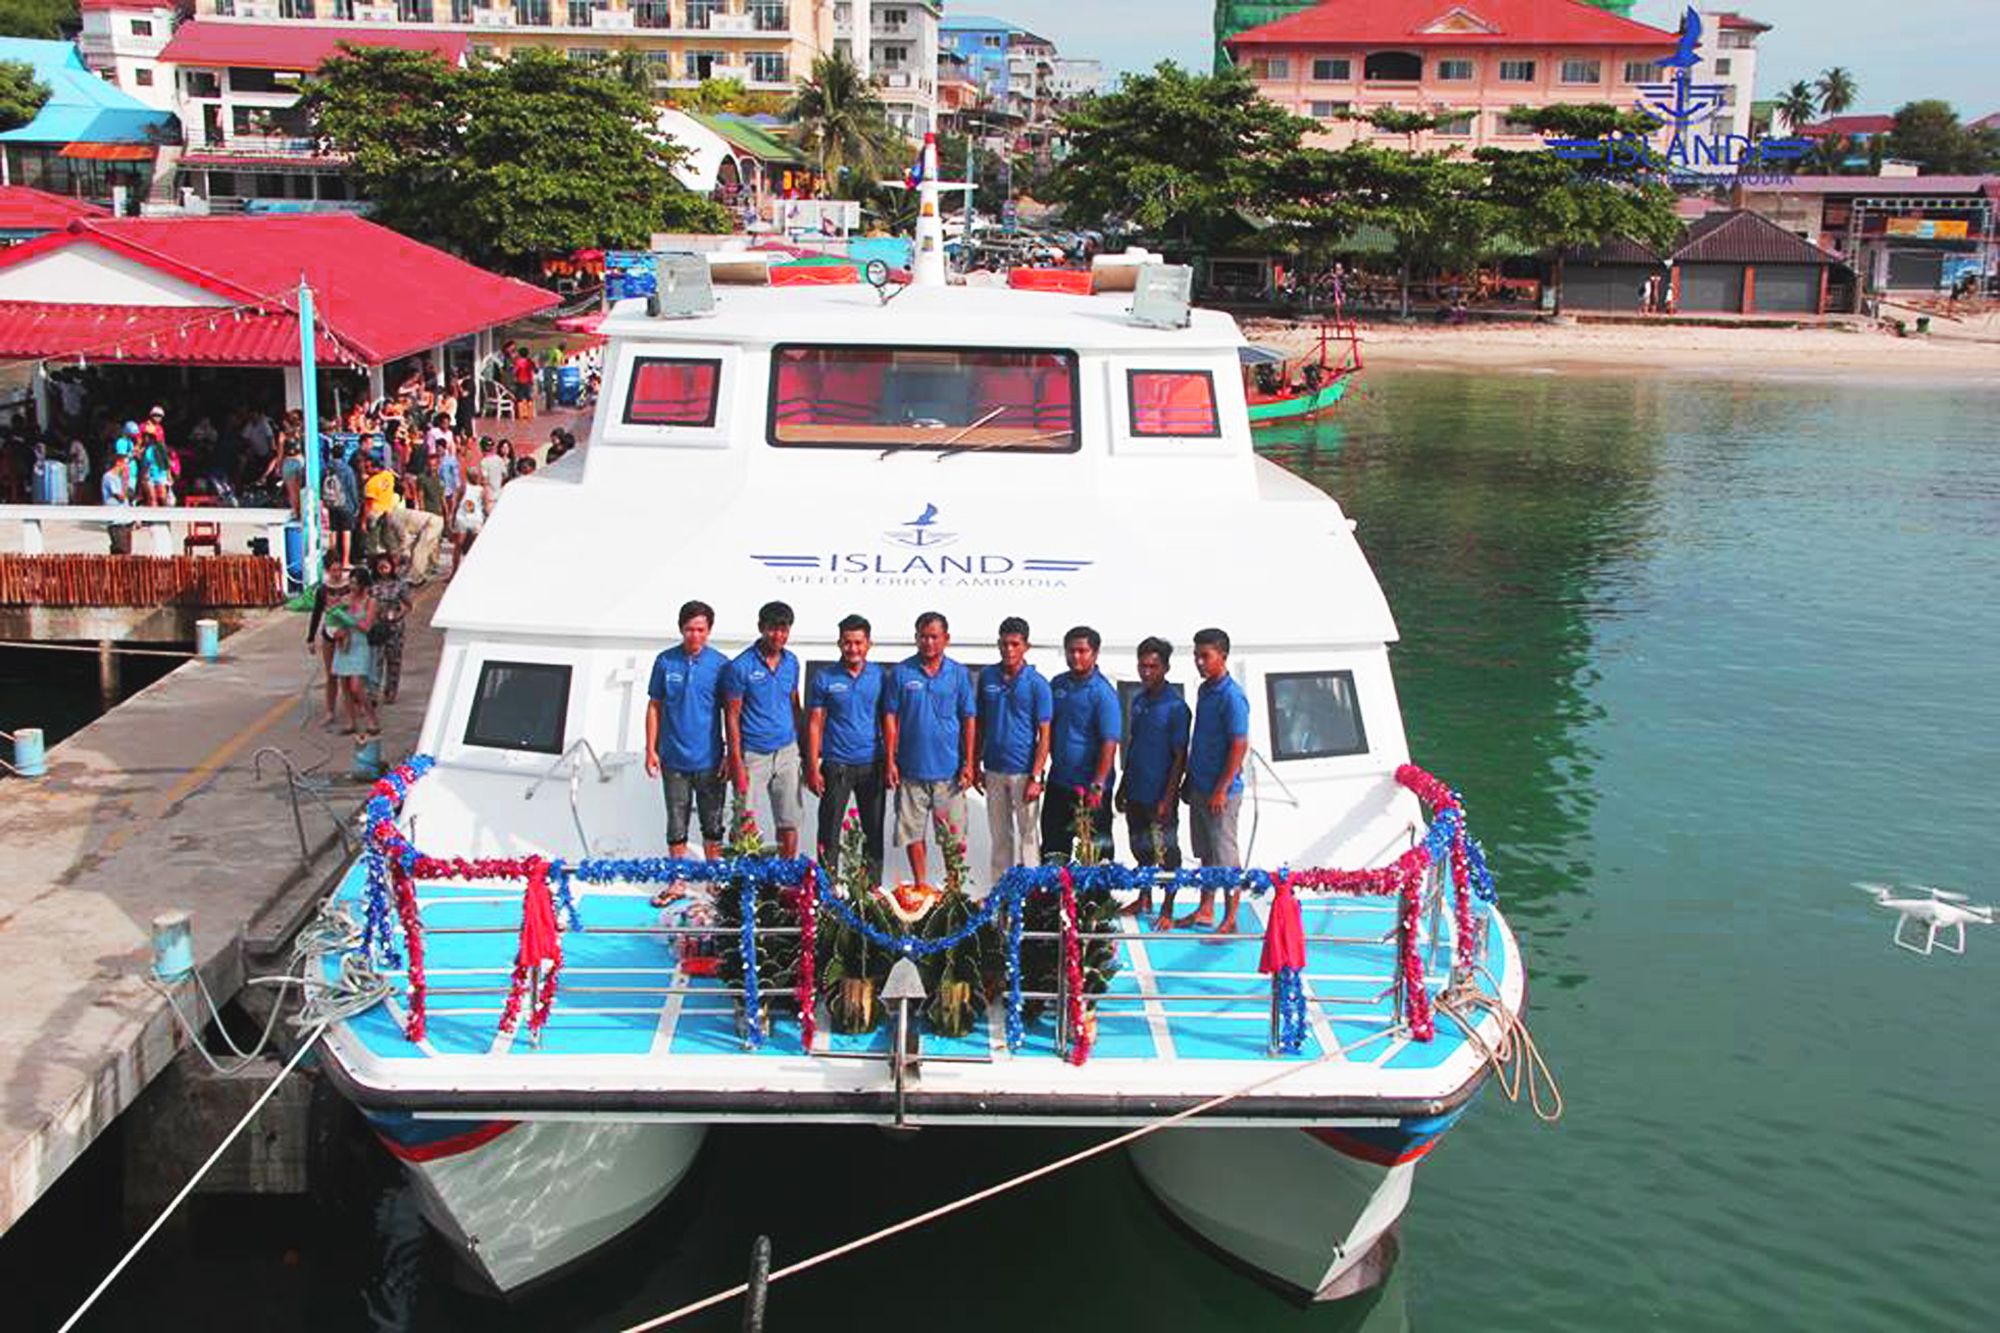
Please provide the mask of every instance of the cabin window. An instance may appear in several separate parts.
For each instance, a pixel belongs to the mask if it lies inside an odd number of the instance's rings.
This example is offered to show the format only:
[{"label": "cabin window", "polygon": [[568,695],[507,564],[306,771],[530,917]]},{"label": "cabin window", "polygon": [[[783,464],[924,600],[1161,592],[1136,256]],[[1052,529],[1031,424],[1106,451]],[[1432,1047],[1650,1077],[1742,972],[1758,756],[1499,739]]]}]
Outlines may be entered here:
[{"label": "cabin window", "polygon": [[1130,414],[1130,433],[1135,437],[1220,437],[1221,431],[1213,375],[1207,370],[1132,370],[1127,372]]},{"label": "cabin window", "polygon": [[1345,756],[1365,753],[1368,747],[1352,671],[1273,673],[1267,677],[1267,692],[1272,728],[1274,760],[1287,760]]},{"label": "cabin window", "polygon": [[714,359],[637,358],[631,371],[623,420],[628,425],[709,427],[715,425],[721,362]]},{"label": "cabin window", "polygon": [[1013,452],[1070,452],[1078,448],[1077,359],[1073,352],[1050,350],[789,344],[774,348],[768,439],[777,446]]},{"label": "cabin window", "polygon": [[565,664],[488,661],[482,666],[464,738],[467,745],[558,755],[563,752],[572,667]]}]

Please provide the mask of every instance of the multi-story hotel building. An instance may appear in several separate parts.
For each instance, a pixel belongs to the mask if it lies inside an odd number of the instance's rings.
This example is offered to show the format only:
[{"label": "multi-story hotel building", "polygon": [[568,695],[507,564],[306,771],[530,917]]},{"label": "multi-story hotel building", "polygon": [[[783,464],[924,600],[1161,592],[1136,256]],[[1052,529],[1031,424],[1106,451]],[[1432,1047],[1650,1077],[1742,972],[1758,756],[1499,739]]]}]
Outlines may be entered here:
[{"label": "multi-story hotel building", "polygon": [[788,92],[833,41],[833,0],[194,0],[195,19],[204,24],[236,23],[463,34],[474,54],[502,54],[526,46],[554,47],[581,61],[603,57],[625,47],[638,48],[653,64],[661,87],[690,86],[709,78],[735,78],[752,91]]},{"label": "multi-story hotel building", "polygon": [[[930,0],[835,0],[833,26],[835,50],[847,55],[868,78],[885,105],[890,122],[914,140],[935,129],[939,108],[939,68],[941,5]],[[857,18],[870,36],[866,42],[856,42]]]},{"label": "multi-story hotel building", "polygon": [[[1535,131],[1510,119],[1510,109],[1569,103],[1633,104],[1640,96],[1636,86],[1665,78],[1656,61],[1676,48],[1676,34],[1620,17],[1578,0],[1372,0],[1365,4],[1334,1],[1237,34],[1227,47],[1268,99],[1322,124],[1315,141],[1331,148],[1370,138],[1388,147],[1427,151],[1488,146],[1530,148],[1541,142]],[[1437,129],[1413,136],[1383,131],[1343,117],[1388,107],[1442,116]]]},{"label": "multi-story hotel building", "polygon": [[1717,84],[1723,87],[1723,103],[1711,120],[1712,132],[1749,136],[1756,79],[1758,38],[1771,26],[1729,10],[1701,12],[1702,38],[1698,51],[1701,58],[1690,76],[1695,84]]}]

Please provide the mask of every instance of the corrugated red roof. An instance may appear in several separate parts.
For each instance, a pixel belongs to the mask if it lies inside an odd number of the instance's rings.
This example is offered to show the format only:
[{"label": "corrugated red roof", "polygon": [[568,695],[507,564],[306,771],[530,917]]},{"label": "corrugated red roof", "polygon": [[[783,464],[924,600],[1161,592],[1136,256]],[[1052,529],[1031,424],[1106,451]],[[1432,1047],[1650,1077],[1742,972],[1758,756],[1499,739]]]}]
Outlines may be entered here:
[{"label": "corrugated red roof", "polygon": [[1226,43],[1232,50],[1249,47],[1366,46],[1626,46],[1650,49],[1675,46],[1677,34],[1616,16],[1577,0],[1370,0],[1335,0],[1242,32]]},{"label": "corrugated red roof", "polygon": [[1858,114],[1834,116],[1802,127],[1798,132],[1801,136],[1814,138],[1834,135],[1885,134],[1894,128],[1894,119],[1892,115]]},{"label": "corrugated red roof", "polygon": [[[0,285],[8,268],[63,245],[94,244],[216,294],[226,302],[290,311],[301,274],[314,290],[317,316],[328,347],[364,364],[381,364],[557,305],[554,293],[492,273],[347,213],[164,219],[80,219],[59,231],[0,253]],[[215,363],[274,364],[296,358],[296,322],[290,313],[270,316],[290,326],[292,356],[277,355],[283,336],[269,343],[220,344]],[[0,358],[61,354],[12,348],[0,345]],[[96,306],[52,305],[93,315]]]},{"label": "corrugated red roof", "polygon": [[463,60],[471,44],[468,33],[321,25],[310,26],[242,23],[195,19],[180,26],[157,58],[163,63],[204,66],[233,66],[314,72],[343,45],[385,47],[431,52],[452,63]]},{"label": "corrugated red roof", "polygon": [[18,185],[0,186],[0,231],[51,231],[63,228],[76,218],[109,216],[108,210],[89,202]]},{"label": "corrugated red roof", "polygon": [[1717,14],[1712,16],[1718,29],[1739,29],[1762,32],[1771,30],[1772,26],[1731,11]]},{"label": "corrugated red roof", "polygon": [[[197,308],[0,301],[0,359],[84,358],[85,362],[238,366],[296,366],[300,349],[297,316],[290,311],[255,315],[221,309],[205,313]],[[324,334],[316,340],[316,356],[327,366],[353,359]]]},{"label": "corrugated red roof", "polygon": [[1762,215],[1746,210],[1734,210],[1701,218],[1690,227],[1688,240],[1672,254],[1675,263],[1841,264],[1839,257],[1823,250]]}]

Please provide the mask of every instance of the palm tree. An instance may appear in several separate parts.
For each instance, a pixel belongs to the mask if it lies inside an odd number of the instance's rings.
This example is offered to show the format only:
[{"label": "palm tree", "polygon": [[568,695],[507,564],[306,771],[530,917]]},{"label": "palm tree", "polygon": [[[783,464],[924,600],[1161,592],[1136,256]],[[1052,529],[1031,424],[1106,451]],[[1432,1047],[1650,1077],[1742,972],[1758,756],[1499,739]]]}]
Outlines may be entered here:
[{"label": "palm tree", "polygon": [[1843,67],[1836,66],[1823,71],[1814,84],[1820,112],[1827,116],[1837,115],[1849,109],[1854,103],[1858,95],[1858,87],[1852,74]]},{"label": "palm tree", "polygon": [[1854,153],[1855,145],[1849,136],[1836,133],[1829,133],[1820,138],[1806,158],[1806,164],[1818,175],[1845,175],[1847,161]]},{"label": "palm tree", "polygon": [[884,105],[852,60],[843,54],[835,53],[815,58],[809,78],[801,80],[786,107],[785,116],[799,125],[801,145],[813,158],[824,181],[839,195],[857,198],[902,152],[902,137],[888,121]]},{"label": "palm tree", "polygon": [[1818,110],[1818,102],[1812,86],[1803,79],[1794,83],[1775,99],[1774,112],[1785,121],[1787,133],[1793,134],[1814,119]]},{"label": "palm tree", "polygon": [[640,93],[650,101],[658,101],[657,74],[654,66],[636,45],[624,45],[600,59],[599,69],[610,79]]}]

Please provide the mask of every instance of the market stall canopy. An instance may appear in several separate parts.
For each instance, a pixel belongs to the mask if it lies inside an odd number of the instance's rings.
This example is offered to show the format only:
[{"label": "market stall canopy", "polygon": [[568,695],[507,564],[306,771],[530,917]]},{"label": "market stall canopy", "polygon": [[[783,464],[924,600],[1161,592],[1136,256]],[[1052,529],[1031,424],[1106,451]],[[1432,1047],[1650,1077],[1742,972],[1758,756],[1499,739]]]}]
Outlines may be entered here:
[{"label": "market stall canopy", "polygon": [[[162,219],[79,218],[63,229],[0,253],[0,359],[82,358],[166,364],[287,366],[298,359],[296,291],[301,274],[314,289],[319,328],[317,355],[328,365],[375,366],[549,309],[558,298],[543,289],[489,272],[350,214]],[[67,298],[88,290],[98,301],[85,303]]]}]

